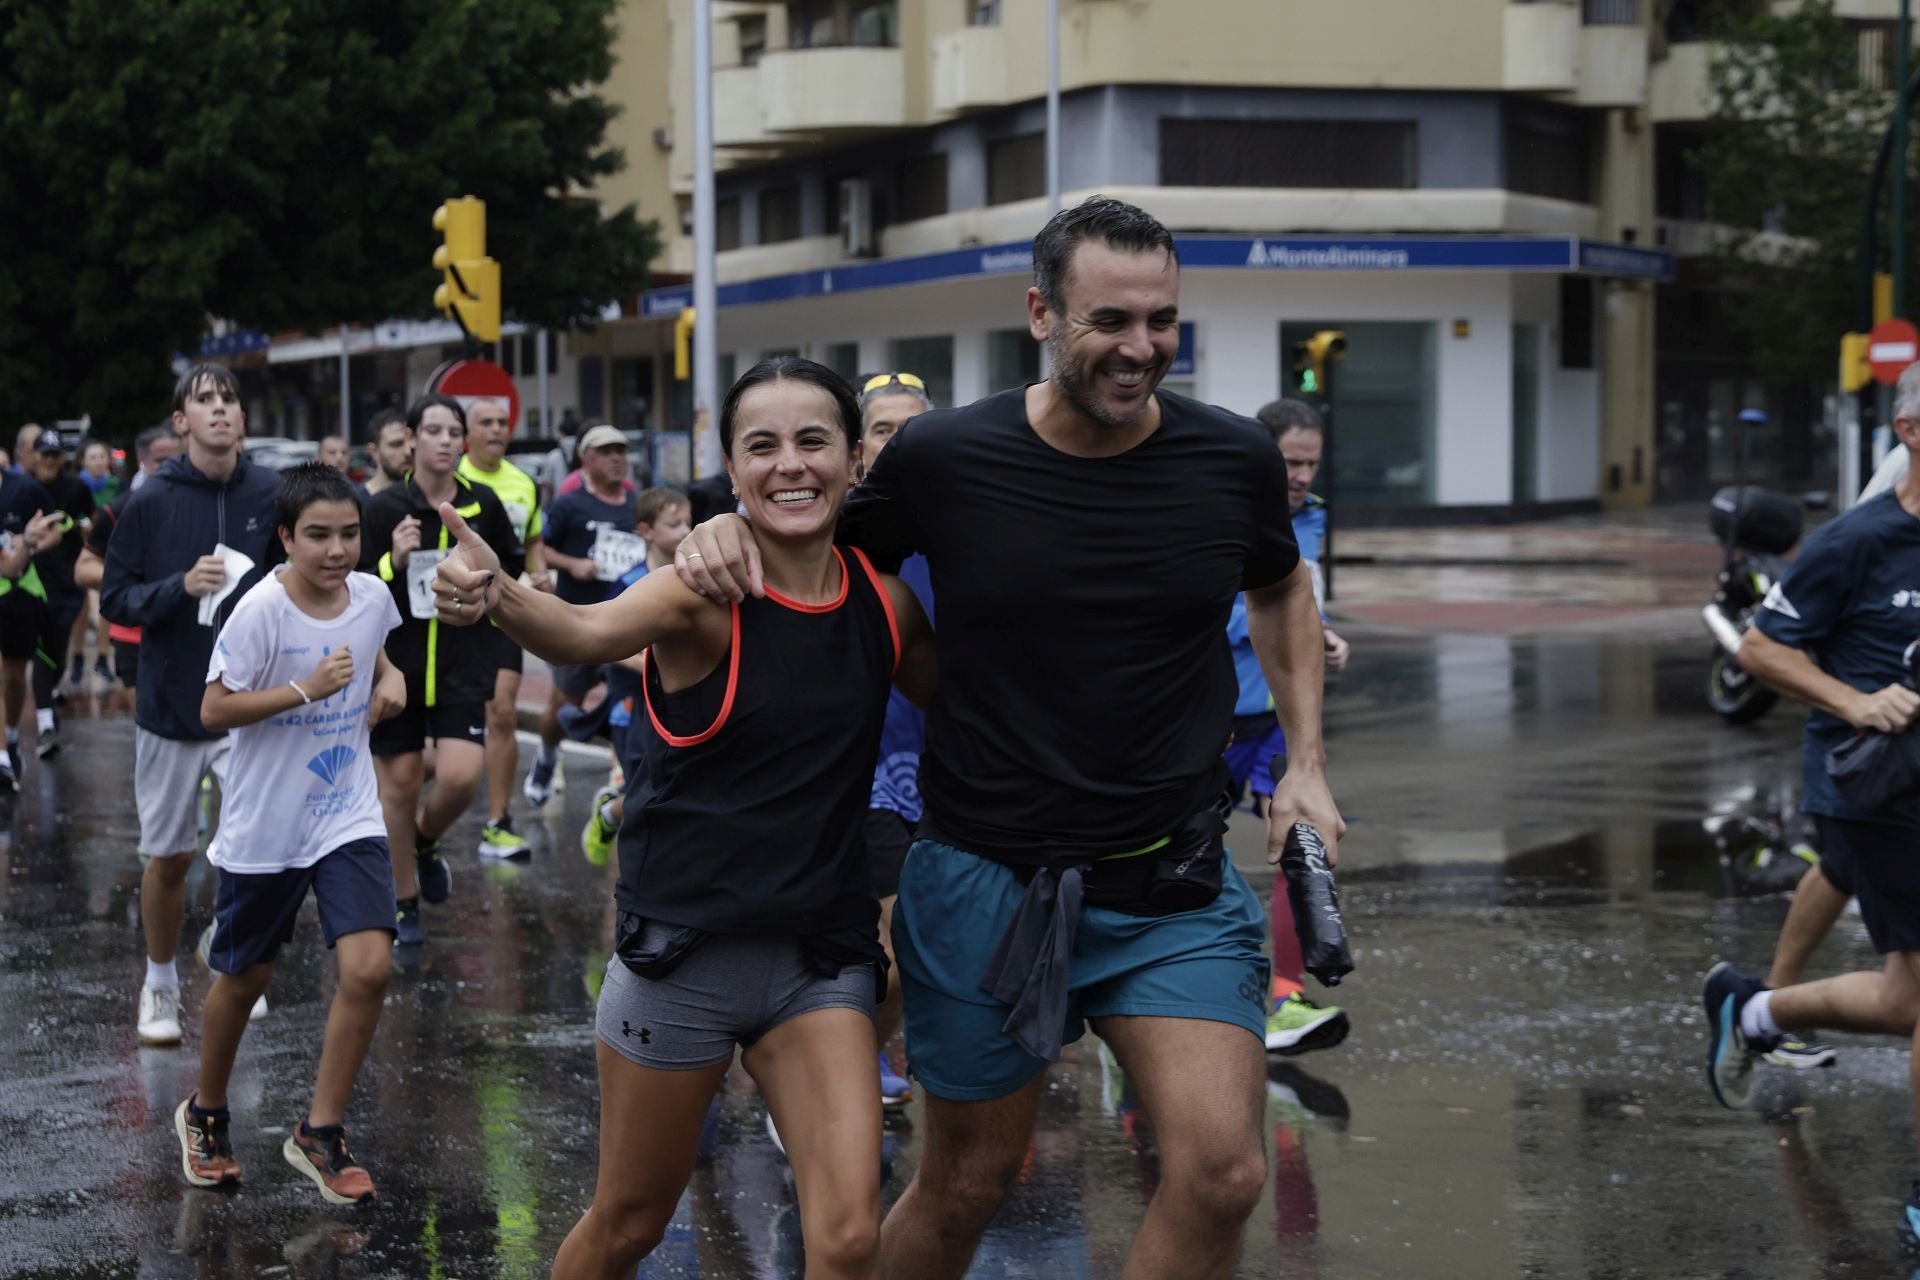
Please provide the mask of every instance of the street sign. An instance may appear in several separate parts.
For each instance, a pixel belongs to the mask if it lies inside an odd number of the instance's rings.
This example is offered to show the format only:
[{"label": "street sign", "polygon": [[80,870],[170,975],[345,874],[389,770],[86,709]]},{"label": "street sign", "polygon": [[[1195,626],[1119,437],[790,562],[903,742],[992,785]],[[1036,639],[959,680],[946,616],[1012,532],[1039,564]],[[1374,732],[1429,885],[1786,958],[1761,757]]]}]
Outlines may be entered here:
[{"label": "street sign", "polygon": [[445,394],[459,401],[468,410],[477,399],[503,399],[508,405],[508,422],[516,430],[520,422],[521,402],[514,380],[500,365],[484,360],[470,359],[454,361],[442,366],[431,375],[426,385],[426,391]]},{"label": "street sign", "polygon": [[1904,319],[1894,318],[1875,325],[1868,335],[1868,360],[1875,380],[1887,386],[1896,383],[1904,370],[1920,358],[1920,330]]}]

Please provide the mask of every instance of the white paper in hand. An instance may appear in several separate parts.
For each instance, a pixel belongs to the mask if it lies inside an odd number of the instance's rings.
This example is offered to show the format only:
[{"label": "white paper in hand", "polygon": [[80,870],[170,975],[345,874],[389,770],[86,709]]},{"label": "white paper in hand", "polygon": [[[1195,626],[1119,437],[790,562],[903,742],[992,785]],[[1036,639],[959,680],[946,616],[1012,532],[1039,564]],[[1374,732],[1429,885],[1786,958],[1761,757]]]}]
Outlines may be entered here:
[{"label": "white paper in hand", "polygon": [[222,560],[225,572],[224,582],[217,590],[200,599],[198,617],[200,625],[213,627],[216,623],[220,605],[233,593],[247,573],[255,567],[255,561],[243,552],[218,543],[211,553]]},{"label": "white paper in hand", "polygon": [[409,555],[406,571],[410,613],[417,620],[430,620],[436,616],[436,604],[432,589],[438,567],[451,553],[451,549],[429,550],[416,549]]}]

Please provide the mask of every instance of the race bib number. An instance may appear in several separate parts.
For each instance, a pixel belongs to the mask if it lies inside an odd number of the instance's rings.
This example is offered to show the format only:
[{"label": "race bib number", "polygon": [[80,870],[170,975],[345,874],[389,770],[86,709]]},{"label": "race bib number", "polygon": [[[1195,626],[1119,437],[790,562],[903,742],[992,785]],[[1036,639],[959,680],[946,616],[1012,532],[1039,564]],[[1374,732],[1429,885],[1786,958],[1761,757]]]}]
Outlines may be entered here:
[{"label": "race bib number", "polygon": [[410,612],[415,619],[428,620],[437,616],[432,588],[437,568],[450,554],[450,550],[428,550],[416,549],[410,554],[406,571]]},{"label": "race bib number", "polygon": [[590,556],[595,567],[597,579],[604,582],[616,582],[646,557],[646,542],[639,535],[601,525],[596,531],[596,537]]},{"label": "race bib number", "polygon": [[533,509],[525,504],[503,503],[516,539],[525,539],[529,519]]}]

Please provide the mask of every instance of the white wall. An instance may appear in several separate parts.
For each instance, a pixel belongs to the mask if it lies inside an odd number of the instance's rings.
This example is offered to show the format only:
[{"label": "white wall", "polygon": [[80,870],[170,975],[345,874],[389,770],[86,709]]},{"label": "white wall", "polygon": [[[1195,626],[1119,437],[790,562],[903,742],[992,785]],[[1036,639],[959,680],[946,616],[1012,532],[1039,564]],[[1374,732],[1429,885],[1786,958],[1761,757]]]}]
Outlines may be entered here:
[{"label": "white wall", "polygon": [[[1601,386],[1600,370],[1569,370],[1561,367],[1558,276],[1550,275],[1514,275],[1513,280],[1513,320],[1543,326],[1540,356],[1541,377],[1537,493],[1541,502],[1598,498],[1600,490]],[[1598,331],[1596,327],[1596,363],[1600,357]]]}]

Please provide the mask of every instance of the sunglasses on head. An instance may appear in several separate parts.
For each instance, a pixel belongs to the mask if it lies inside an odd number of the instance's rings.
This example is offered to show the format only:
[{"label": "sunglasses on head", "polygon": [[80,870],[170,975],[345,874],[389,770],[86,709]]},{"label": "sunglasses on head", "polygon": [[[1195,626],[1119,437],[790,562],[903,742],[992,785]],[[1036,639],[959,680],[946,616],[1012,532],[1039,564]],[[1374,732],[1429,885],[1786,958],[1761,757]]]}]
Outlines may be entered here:
[{"label": "sunglasses on head", "polygon": [[862,395],[871,392],[897,382],[902,385],[924,392],[926,388],[924,382],[919,376],[909,373],[885,373],[873,376],[862,386]]}]

